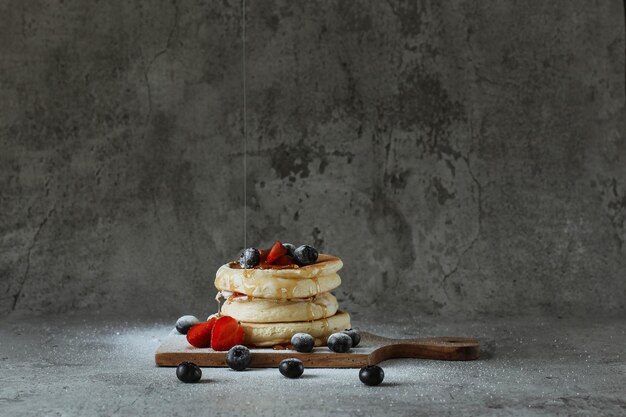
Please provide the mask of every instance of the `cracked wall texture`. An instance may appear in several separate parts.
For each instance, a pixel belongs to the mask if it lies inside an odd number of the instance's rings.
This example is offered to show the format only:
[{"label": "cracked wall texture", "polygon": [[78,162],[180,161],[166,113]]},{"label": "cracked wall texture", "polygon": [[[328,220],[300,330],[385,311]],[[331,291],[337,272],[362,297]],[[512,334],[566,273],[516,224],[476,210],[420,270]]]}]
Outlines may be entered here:
[{"label": "cracked wall texture", "polygon": [[[263,247],[276,240],[313,244],[344,259],[343,286],[336,292],[342,304],[354,313],[367,306],[447,314],[626,314],[626,190],[624,6],[622,1],[452,1],[280,1],[250,0],[247,9],[248,242]],[[243,182],[241,6],[237,1],[1,1],[0,12],[0,315],[95,310],[168,315],[213,312],[213,274],[220,264],[236,256],[243,245]]]}]

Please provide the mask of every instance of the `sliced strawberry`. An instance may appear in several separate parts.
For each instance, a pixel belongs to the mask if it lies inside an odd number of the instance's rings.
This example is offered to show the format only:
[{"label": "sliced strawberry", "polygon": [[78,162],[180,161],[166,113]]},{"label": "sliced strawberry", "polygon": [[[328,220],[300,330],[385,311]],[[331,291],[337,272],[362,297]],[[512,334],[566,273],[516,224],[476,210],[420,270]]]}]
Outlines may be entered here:
[{"label": "sliced strawberry", "polygon": [[273,265],[284,266],[290,265],[294,264],[294,259],[289,256],[285,254],[286,255],[283,255],[274,261]]},{"label": "sliced strawberry", "polygon": [[237,320],[229,316],[221,316],[215,323],[211,338],[211,348],[217,351],[226,351],[235,346],[243,343],[244,339],[244,330]]},{"label": "sliced strawberry", "polygon": [[259,249],[260,255],[260,257],[259,268],[264,269],[270,268],[272,266],[271,265],[267,263],[267,257],[269,253],[269,250],[265,250],[261,249],[260,251]]},{"label": "sliced strawberry", "polygon": [[212,317],[206,322],[198,323],[190,328],[187,334],[187,341],[193,346],[197,348],[205,348],[210,346],[212,331],[217,320],[217,317]]},{"label": "sliced strawberry", "polygon": [[272,264],[279,258],[287,253],[287,248],[284,247],[280,241],[277,241],[273,246],[268,254],[266,263]]}]

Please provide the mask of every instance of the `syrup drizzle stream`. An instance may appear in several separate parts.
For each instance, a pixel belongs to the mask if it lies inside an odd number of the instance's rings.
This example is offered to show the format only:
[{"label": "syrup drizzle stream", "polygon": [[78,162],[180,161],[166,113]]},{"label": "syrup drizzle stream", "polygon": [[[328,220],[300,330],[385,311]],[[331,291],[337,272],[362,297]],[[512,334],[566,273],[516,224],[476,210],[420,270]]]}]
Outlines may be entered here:
[{"label": "syrup drizzle stream", "polygon": [[248,173],[248,137],[247,116],[248,102],[246,95],[246,0],[241,0],[241,72],[243,84],[243,247],[248,248],[248,191],[247,187]]},{"label": "syrup drizzle stream", "polygon": [[243,150],[243,194],[244,206],[243,210],[244,244],[243,248],[247,248],[247,107],[246,84],[246,0],[242,0],[242,73],[243,95]]},{"label": "syrup drizzle stream", "polygon": [[[243,100],[242,122],[243,134],[243,236],[244,244],[243,248],[247,248],[247,96],[246,92],[247,88],[246,83],[246,6],[246,0],[242,0],[241,7],[241,25],[242,29],[241,33],[242,53],[242,80],[243,92],[242,96]],[[218,314],[221,314],[221,300],[217,300],[218,304]]]}]

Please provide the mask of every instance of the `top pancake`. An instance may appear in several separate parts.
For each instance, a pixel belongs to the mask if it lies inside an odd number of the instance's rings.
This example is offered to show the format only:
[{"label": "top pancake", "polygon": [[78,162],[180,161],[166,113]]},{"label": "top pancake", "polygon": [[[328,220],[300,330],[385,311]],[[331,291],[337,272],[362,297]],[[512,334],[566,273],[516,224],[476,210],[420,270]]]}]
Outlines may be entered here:
[{"label": "top pancake", "polygon": [[310,297],[323,292],[329,291],[339,286],[341,281],[336,273],[343,265],[342,261],[335,256],[321,254],[315,264],[302,267],[298,267],[278,269],[243,269],[226,264],[219,268],[216,275],[215,285],[218,289],[236,292],[263,298],[272,298],[285,299]]},{"label": "top pancake", "polygon": [[233,274],[243,276],[247,278],[260,277],[292,278],[301,279],[312,278],[337,272],[342,268],[343,264],[340,258],[330,255],[324,254],[320,254],[315,264],[300,267],[296,265],[292,267],[280,267],[264,269],[255,268],[245,269],[238,267],[232,267],[228,264],[223,265],[218,271],[218,276],[222,273]]}]

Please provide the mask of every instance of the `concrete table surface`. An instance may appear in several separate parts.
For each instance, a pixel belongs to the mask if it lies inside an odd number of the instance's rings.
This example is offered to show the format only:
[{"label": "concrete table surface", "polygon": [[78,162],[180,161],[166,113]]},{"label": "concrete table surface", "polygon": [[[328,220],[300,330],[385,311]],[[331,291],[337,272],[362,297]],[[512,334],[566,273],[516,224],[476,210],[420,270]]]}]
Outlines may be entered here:
[{"label": "concrete table surface", "polygon": [[0,320],[0,415],[5,416],[177,416],[212,415],[217,416],[364,415],[626,415],[626,319],[491,318],[456,321],[439,317],[387,317],[383,316],[355,317],[354,323],[375,333],[396,337],[443,335],[473,336],[480,339],[484,353],[480,360],[472,362],[451,362],[396,360],[384,362],[385,382],[379,387],[366,387],[358,381],[358,370],[308,369],[300,380],[287,380],[275,369],[252,370],[240,373],[225,369],[203,368],[203,380],[197,384],[184,384],[176,380],[174,368],[159,368],[154,365],[153,354],[160,341],[169,333],[173,321],[87,316],[31,318],[6,317]]}]

